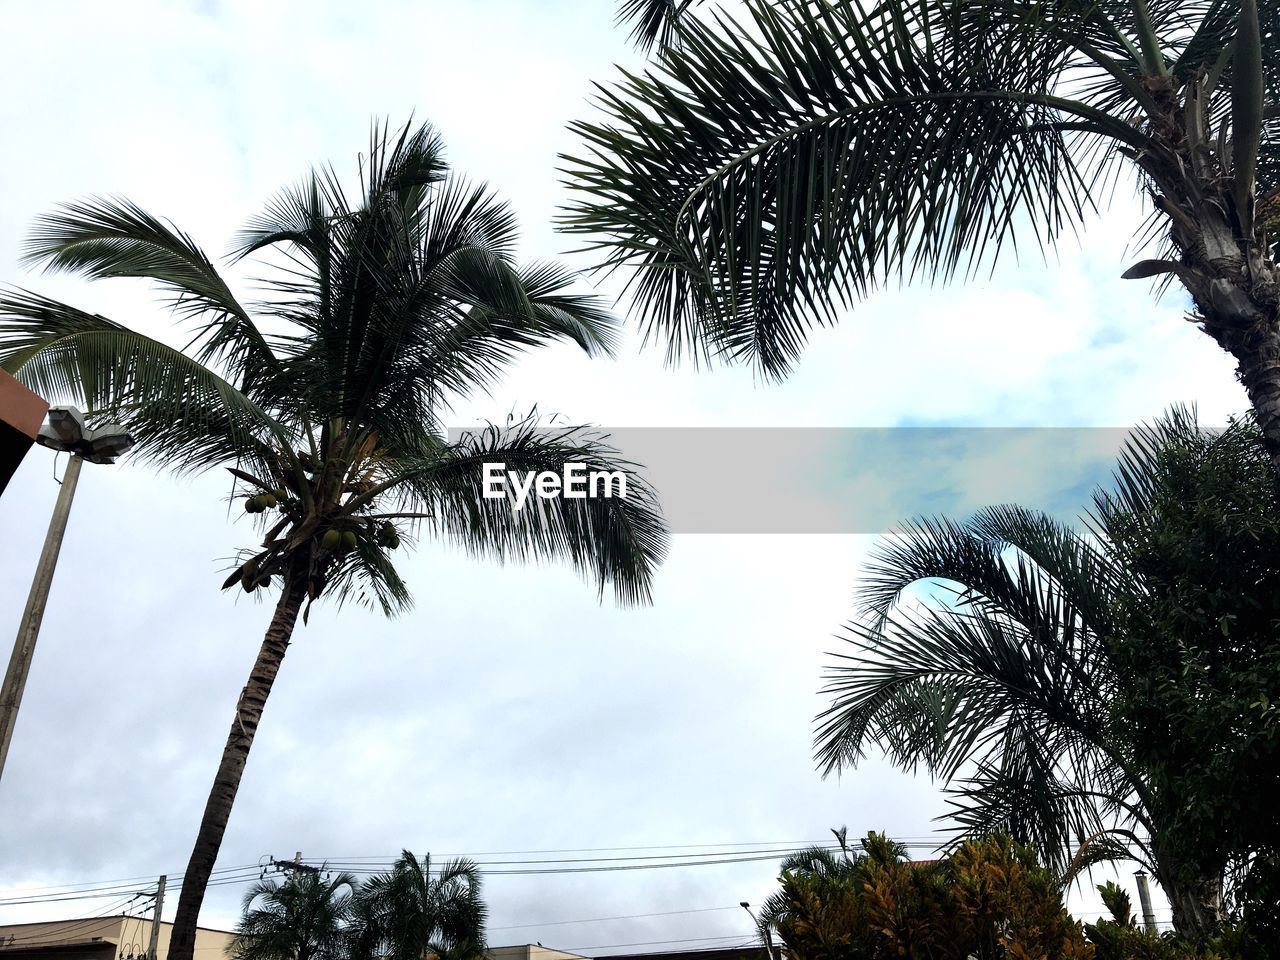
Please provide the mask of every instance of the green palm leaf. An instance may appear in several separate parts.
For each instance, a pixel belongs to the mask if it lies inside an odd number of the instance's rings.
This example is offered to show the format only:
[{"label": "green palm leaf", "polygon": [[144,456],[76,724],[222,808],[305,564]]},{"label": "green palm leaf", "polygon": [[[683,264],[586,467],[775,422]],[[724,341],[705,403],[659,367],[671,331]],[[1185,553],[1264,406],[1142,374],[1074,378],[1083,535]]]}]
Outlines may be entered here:
[{"label": "green palm leaf", "polygon": [[[1263,4],[1260,47],[1264,86],[1231,99],[1240,64],[1231,56],[1241,8],[1240,0],[1196,0],[1188,3],[1051,0],[931,0],[913,4],[749,0],[743,20],[721,13],[682,19],[678,37],[648,70],[599,89],[600,119],[574,124],[583,148],[563,160],[574,198],[561,223],[602,259],[602,270],[624,269],[646,337],[665,343],[669,359],[748,361],[770,377],[782,377],[800,354],[810,331],[892,279],[948,280],[1052,243],[1108,198],[1120,161],[1134,161],[1153,189],[1185,206],[1223,179],[1231,143],[1238,155],[1264,116],[1257,155],[1258,197],[1276,190],[1276,111],[1259,103],[1279,104],[1280,38],[1273,4]],[[1169,83],[1199,89],[1204,122],[1173,133],[1162,98]],[[653,41],[671,20],[661,3],[627,6]],[[1195,253],[1194,227],[1174,237],[1178,252]],[[1234,113],[1239,135],[1222,133]],[[1203,181],[1187,186],[1188,167]]]},{"label": "green palm leaf", "polygon": [[817,6],[755,0],[744,24],[722,15],[686,26],[680,45],[643,76],[632,75],[600,96],[607,120],[574,125],[588,152],[568,161],[569,185],[580,197],[564,216],[565,229],[585,236],[611,267],[636,266],[631,290],[650,334],[666,340],[671,356],[709,354],[753,362],[769,375],[782,375],[799,354],[810,324],[830,322],[837,308],[891,276],[949,275],[975,267],[1021,236],[1038,245],[1081,217],[1104,167],[1068,148],[1080,138],[1114,137],[1140,148],[1143,138],[1121,117],[1102,106],[1057,97],[1051,86],[1061,61],[1028,55],[1032,40],[1025,29],[987,30],[975,44],[973,22],[949,15],[944,4],[910,7],[910,23],[896,5],[866,11],[852,2]]},{"label": "green palm leaf", "polygon": [[135,436],[139,456],[159,466],[180,470],[195,470],[255,456],[260,447],[279,436],[280,426],[247,396],[192,357],[112,321],[26,291],[16,290],[0,296],[0,366],[44,396],[83,404],[98,418],[122,423]]},{"label": "green palm leaf", "polygon": [[671,43],[682,18],[696,0],[623,0],[618,16],[619,22],[632,22],[632,39],[640,48],[665,47]]},{"label": "green palm leaf", "polygon": [[143,278],[153,280],[171,294],[171,306],[178,317],[197,319],[194,358],[204,363],[221,363],[232,376],[251,380],[276,367],[276,359],[261,333],[210,261],[190,237],[124,199],[100,198],[67,204],[38,219],[27,245],[24,260],[28,265],[42,265],[49,271],[74,271],[93,278]]},{"label": "green palm leaf", "polygon": [[[650,599],[652,572],[666,552],[667,536],[655,490],[605,440],[579,428],[545,428],[533,416],[504,426],[491,425],[416,460],[402,460],[387,483],[390,493],[400,491],[430,514],[422,522],[431,530],[476,553],[503,561],[569,560],[573,567],[594,580],[601,592],[610,584],[620,603],[644,603]],[[484,488],[484,464],[503,463],[508,471],[562,474],[566,464],[581,464],[586,472],[627,473],[626,497],[531,499],[522,510],[515,510],[507,499],[483,499],[477,494]]]}]

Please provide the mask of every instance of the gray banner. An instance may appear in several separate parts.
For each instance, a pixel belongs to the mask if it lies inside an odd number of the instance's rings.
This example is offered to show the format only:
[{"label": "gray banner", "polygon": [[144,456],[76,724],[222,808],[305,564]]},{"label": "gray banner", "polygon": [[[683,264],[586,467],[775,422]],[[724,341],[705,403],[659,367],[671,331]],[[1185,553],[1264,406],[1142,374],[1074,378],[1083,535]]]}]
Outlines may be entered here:
[{"label": "gray banner", "polygon": [[590,434],[617,449],[658,492],[671,531],[678,533],[881,533],[909,518],[942,514],[961,517],[989,504],[1016,503],[1047,512],[1064,521],[1075,522],[1096,486],[1107,484],[1128,431],[1122,428],[904,428],[592,428]]}]

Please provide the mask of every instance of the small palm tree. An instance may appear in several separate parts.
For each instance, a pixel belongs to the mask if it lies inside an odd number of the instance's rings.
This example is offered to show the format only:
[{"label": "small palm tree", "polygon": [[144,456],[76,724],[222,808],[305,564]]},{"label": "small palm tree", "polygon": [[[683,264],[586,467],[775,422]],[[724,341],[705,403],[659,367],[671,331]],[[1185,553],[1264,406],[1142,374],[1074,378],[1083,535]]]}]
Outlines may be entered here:
[{"label": "small palm tree", "polygon": [[1277,822],[1268,789],[1253,782],[1260,766],[1272,769],[1278,741],[1267,715],[1245,705],[1275,680],[1274,629],[1280,606],[1270,599],[1280,587],[1280,493],[1255,424],[1240,420],[1218,435],[1201,432],[1192,413],[1178,409],[1131,437],[1119,464],[1115,489],[1097,492],[1084,533],[1024,507],[989,507],[964,522],[941,519],[913,522],[878,545],[860,590],[861,616],[845,628],[850,650],[838,655],[827,673],[830,705],[819,717],[816,739],[820,764],[827,773],[855,766],[872,746],[906,769],[923,768],[947,786],[959,835],[1003,833],[1034,847],[1040,859],[1068,878],[1101,861],[1134,860],[1150,871],[1171,900],[1175,925],[1182,933],[1206,933],[1223,917],[1224,872],[1233,859],[1263,871]]},{"label": "small palm tree", "polygon": [[234,960],[347,960],[347,926],[356,882],[351,874],[341,873],[331,878],[322,878],[320,872],[305,871],[290,877],[285,882],[263,881],[256,884],[245,895],[242,914],[230,952]]},{"label": "small palm tree", "polygon": [[1120,166],[1134,167],[1151,199],[1153,217],[1143,238],[1162,238],[1160,254],[1130,267],[1124,276],[1179,281],[1195,304],[1194,321],[1234,358],[1274,461],[1280,469],[1280,277],[1276,266],[1280,221],[1280,4],[1238,0],[747,0],[742,21],[726,13],[694,18],[689,1],[630,0],[621,8],[643,43],[667,42],[651,69],[602,90],[603,120],[575,124],[585,148],[566,160],[569,186],[578,193],[563,222],[603,256],[606,268],[635,267],[630,290],[647,333],[665,341],[671,359],[687,354],[753,363],[769,377],[782,377],[800,354],[811,326],[834,322],[838,310],[892,278],[949,278],[976,270],[1007,250],[1049,243],[1108,201]]},{"label": "small palm tree", "polygon": [[478,960],[487,950],[485,931],[487,909],[481,896],[482,878],[476,863],[466,858],[450,860],[435,868],[429,854],[420,859],[406,849],[390,871],[376,876],[365,883],[355,899],[351,960],[421,960],[425,957],[435,957],[439,960]]},{"label": "small palm tree", "polygon": [[139,455],[171,471],[199,471],[223,464],[232,472],[264,536],[238,559],[223,587],[278,594],[273,616],[238,703],[184,878],[169,960],[191,960],[197,916],[260,720],[298,618],[321,596],[360,600],[392,614],[407,608],[410,596],[391,559],[402,538],[417,529],[501,560],[566,559],[624,602],[645,602],[667,538],[652,489],[632,477],[625,497],[544,499],[518,512],[506,500],[482,498],[483,464],[504,461],[510,471],[561,471],[572,462],[602,472],[628,468],[601,439],[566,429],[544,432],[531,417],[449,439],[439,421],[451,400],[487,388],[523,350],[565,340],[592,354],[609,353],[615,331],[596,299],[567,292],[571,276],[554,264],[516,265],[514,215],[487,189],[449,175],[439,138],[426,125],[394,135],[376,126],[356,196],[349,196],[331,171],[318,171],[282,194],[238,236],[232,261],[263,251],[272,254],[266,300],[247,309],[191,237],[124,200],[94,200],[69,205],[40,220],[27,252],[29,262],[94,278],[139,277],[158,283],[191,340],[183,351],[108,319],[22,289],[0,295],[0,364],[30,386],[125,424],[139,442]]}]

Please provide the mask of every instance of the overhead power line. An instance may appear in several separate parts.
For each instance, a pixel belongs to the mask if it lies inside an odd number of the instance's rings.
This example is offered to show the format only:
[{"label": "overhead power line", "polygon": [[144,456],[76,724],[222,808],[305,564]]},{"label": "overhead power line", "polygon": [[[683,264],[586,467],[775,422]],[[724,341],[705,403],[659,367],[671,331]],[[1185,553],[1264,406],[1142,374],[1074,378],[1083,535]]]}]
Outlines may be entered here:
[{"label": "overhead power line", "polygon": [[[440,861],[461,855],[477,861],[487,875],[502,876],[566,874],[728,865],[776,860],[814,846],[834,851],[839,848],[830,841],[750,841],[709,844],[678,844],[522,850],[440,855]],[[148,876],[106,881],[75,882],[58,887],[11,888],[8,896],[0,897],[0,907],[109,898],[115,898],[137,890],[137,881],[152,879]],[[299,865],[328,870],[345,870],[362,876],[391,868],[395,855],[299,859]],[[245,884],[262,876],[267,858],[257,864],[246,864],[215,869],[209,886]],[[906,848],[936,850],[946,838],[937,836],[897,838]],[[167,873],[175,883],[182,879],[182,871]],[[553,856],[557,854],[593,854],[614,854],[602,856]],[[529,858],[527,859],[479,859],[487,857]]]},{"label": "overhead power line", "polygon": [[698,908],[682,910],[607,917],[590,918],[574,920],[550,921],[526,924],[509,925],[500,927],[489,927],[490,930],[506,930],[567,925],[622,920],[637,919],[729,910],[737,910],[741,909],[740,905],[718,907]]},{"label": "overhead power line", "polygon": [[668,946],[672,943],[705,943],[715,940],[748,940],[754,941],[754,934],[746,933],[727,933],[720,937],[685,937],[678,940],[642,940],[631,943],[591,943],[587,946],[581,947],[564,947],[565,952],[572,952],[576,950],[615,950],[619,947],[645,947]]}]

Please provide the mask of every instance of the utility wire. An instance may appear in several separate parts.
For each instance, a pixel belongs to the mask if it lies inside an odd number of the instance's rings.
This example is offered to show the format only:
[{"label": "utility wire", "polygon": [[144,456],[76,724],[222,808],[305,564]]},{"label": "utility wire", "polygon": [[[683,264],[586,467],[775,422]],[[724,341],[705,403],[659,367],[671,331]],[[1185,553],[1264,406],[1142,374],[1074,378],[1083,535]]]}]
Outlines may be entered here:
[{"label": "utility wire", "polygon": [[712,941],[733,940],[742,940],[745,935],[741,933],[737,934],[694,938],[685,938],[668,940],[633,942],[629,943],[578,946],[565,948],[567,953],[579,950],[598,949],[608,949],[635,946],[668,945],[678,943],[700,943]]},{"label": "utility wire", "polygon": [[489,927],[488,930],[506,930],[565,925],[646,918],[698,913],[741,909],[740,905],[703,908],[698,908],[683,910],[608,917],[590,918],[575,920],[551,921],[526,924],[510,925],[499,927]]},{"label": "utility wire", "polygon": [[[734,949],[744,949],[759,946],[759,941],[754,938],[732,944],[724,944],[709,946],[695,947],[679,950],[680,953],[688,953],[713,952]],[[614,954],[600,954],[596,956],[602,959],[612,957],[637,956],[662,956],[672,951],[666,950],[642,951],[636,953]],[[602,947],[592,949],[607,949]]]},{"label": "utility wire", "polygon": [[119,900],[108,905],[97,913],[91,916],[71,921],[70,925],[54,931],[46,931],[25,936],[12,936],[0,939],[0,945],[7,946],[47,941],[51,932],[58,933],[57,940],[64,941],[74,934],[81,934],[100,925],[104,921],[120,915],[146,893],[135,893],[133,896]]},{"label": "utility wire", "polygon": [[[500,856],[533,856],[537,859],[509,860],[479,860],[478,865],[490,876],[547,875],[648,869],[665,869],[705,865],[727,865],[775,860],[815,847],[835,852],[840,848],[831,842],[797,842],[793,844],[760,841],[714,844],[683,844],[490,852],[474,854],[470,858]],[[149,877],[109,881],[72,883],[61,887],[38,887],[10,890],[10,896],[0,898],[0,907],[118,897],[137,889],[132,883]],[[340,858],[310,858],[300,863],[329,870],[344,870],[360,875],[381,872],[393,866],[396,857],[357,856]],[[264,865],[260,863],[214,869],[210,886],[243,884],[262,876]],[[911,849],[927,848],[936,851],[946,840],[936,836],[931,838],[900,838],[896,841]],[[615,856],[551,858],[546,855],[558,853],[611,853],[629,854]],[[183,872],[172,871],[168,874],[176,883],[182,879]],[[636,851],[695,851],[648,854]]]}]

